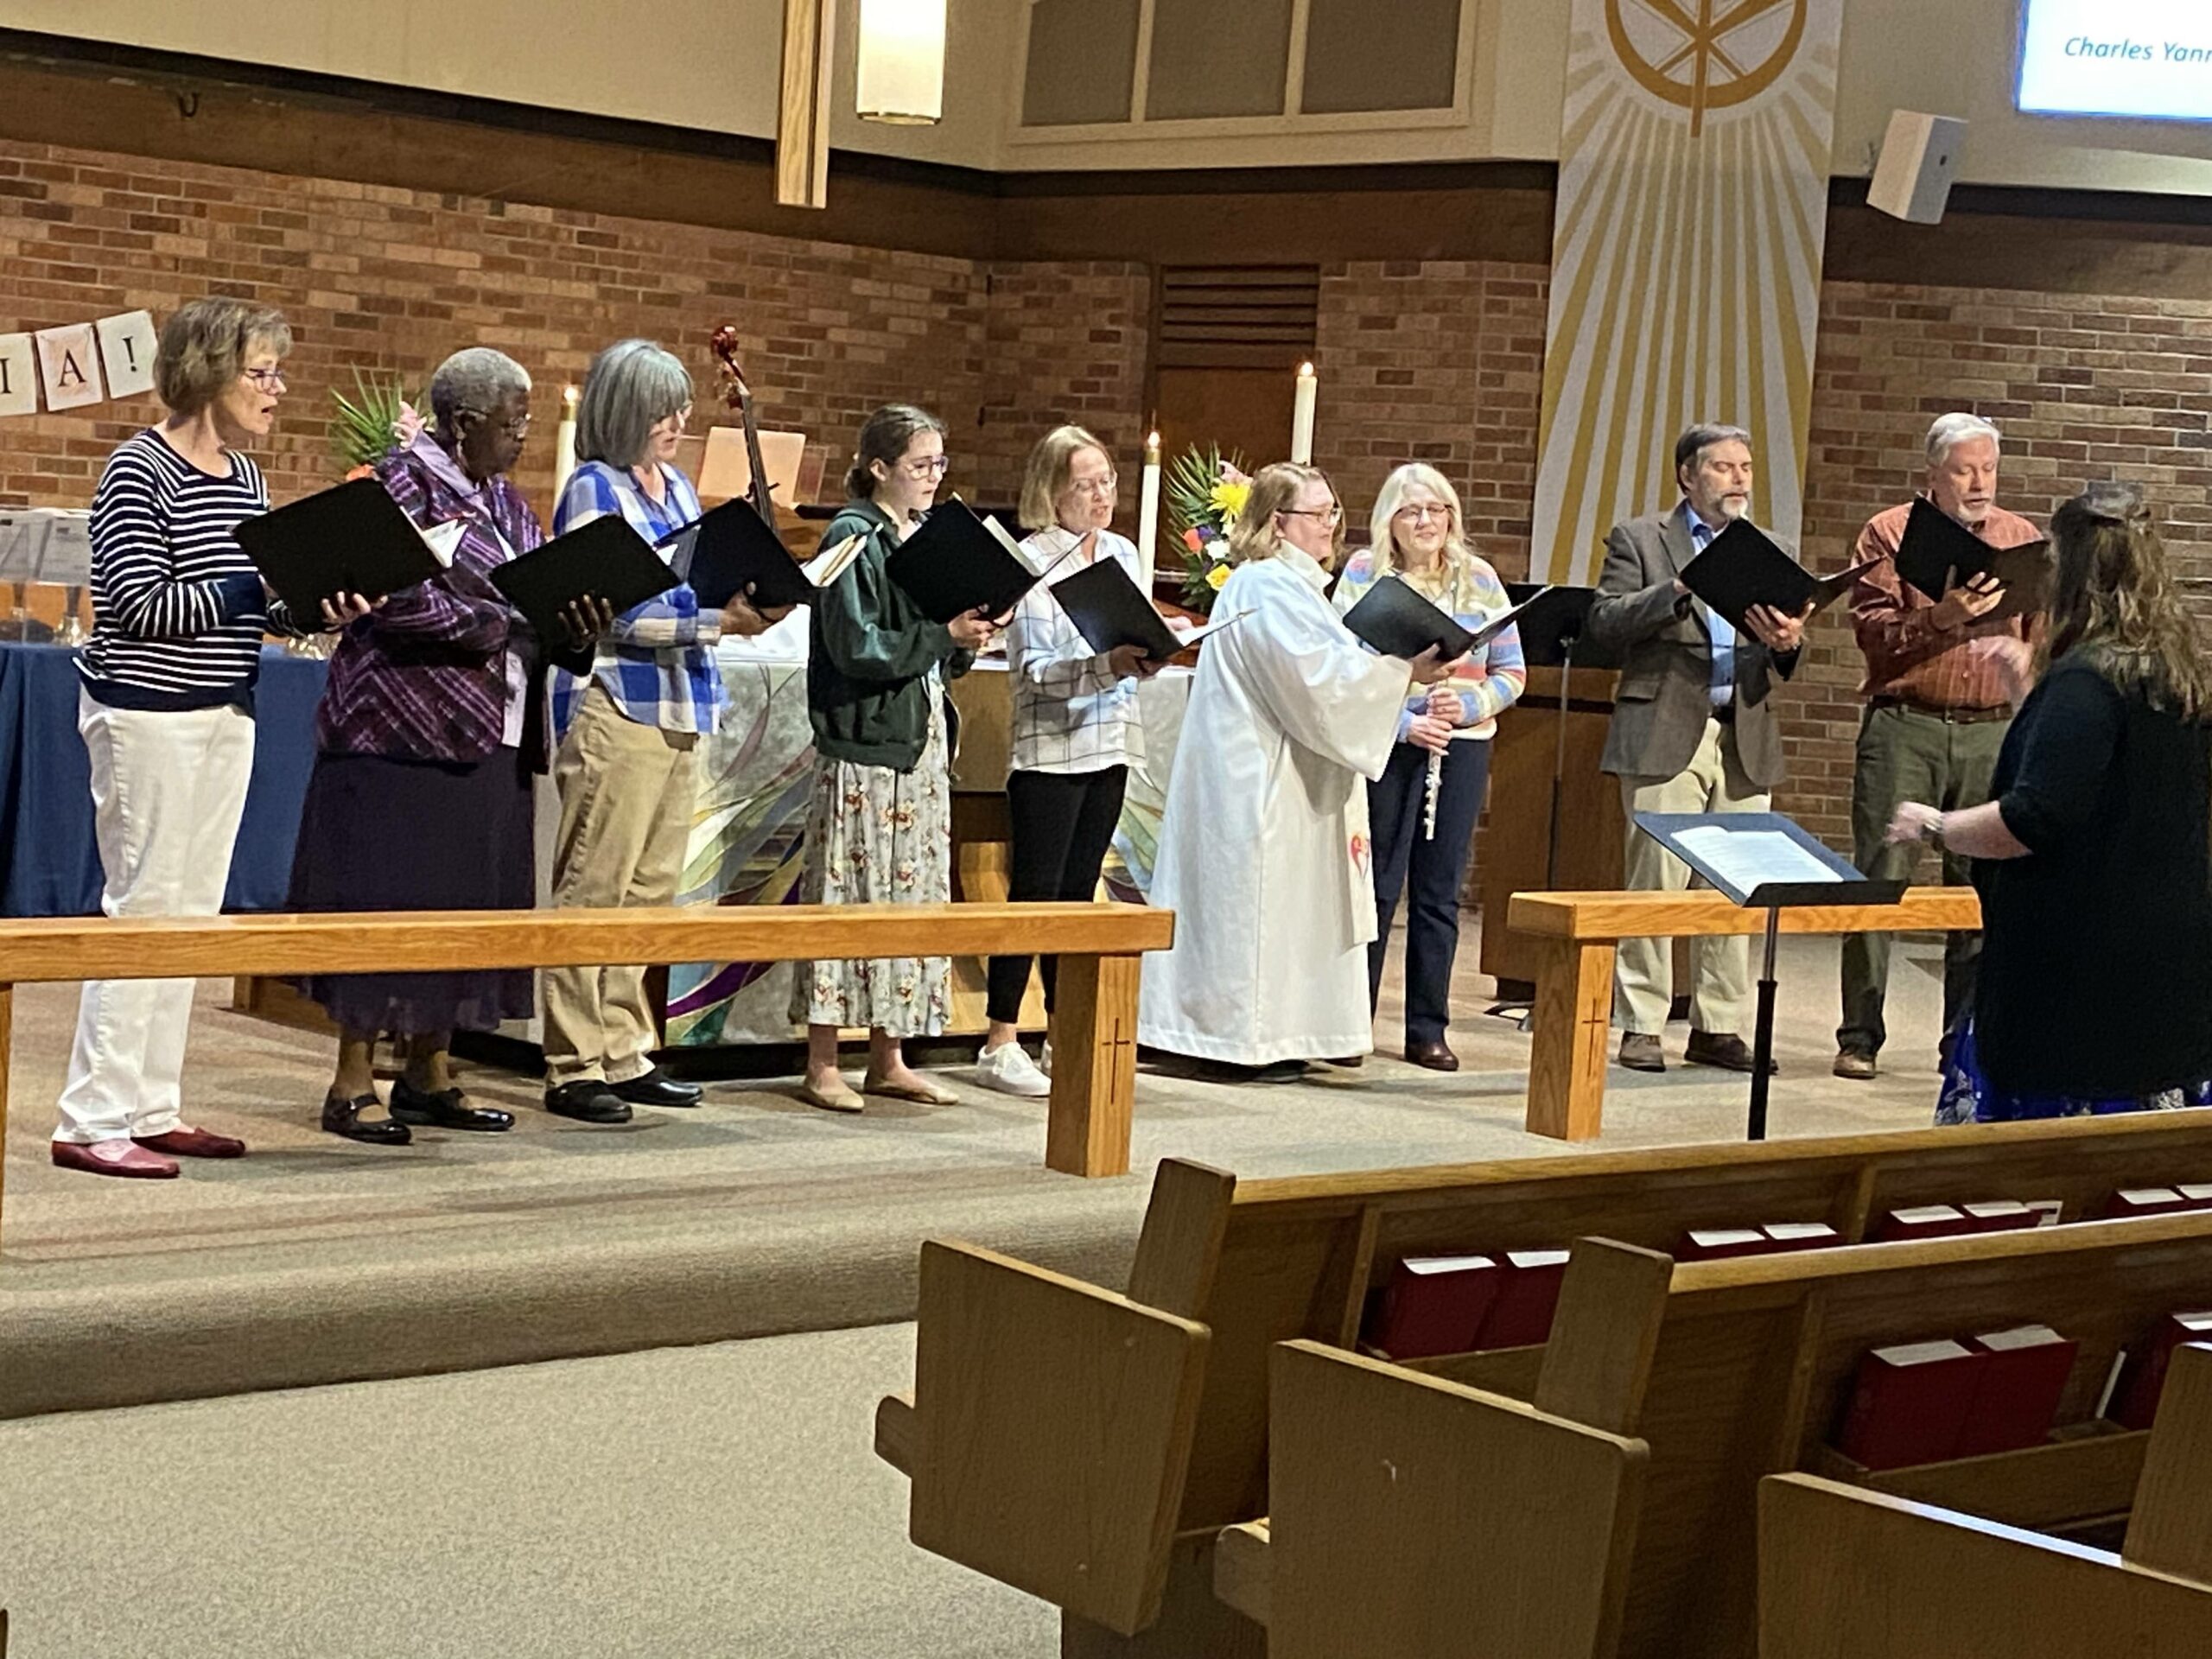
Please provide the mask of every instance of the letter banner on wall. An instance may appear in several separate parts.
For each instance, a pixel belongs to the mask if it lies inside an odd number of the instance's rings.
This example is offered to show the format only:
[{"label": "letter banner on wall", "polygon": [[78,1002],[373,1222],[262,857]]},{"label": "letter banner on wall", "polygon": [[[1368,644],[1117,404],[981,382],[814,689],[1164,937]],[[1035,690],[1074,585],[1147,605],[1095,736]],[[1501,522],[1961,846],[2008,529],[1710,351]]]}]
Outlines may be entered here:
[{"label": "letter banner on wall", "polygon": [[0,334],[0,417],[36,415],[39,391],[43,388],[47,410],[58,412],[143,393],[152,389],[151,365],[158,334],[149,313],[142,310],[29,333]]},{"label": "letter banner on wall", "polygon": [[1620,520],[1673,505],[1672,442],[1693,420],[1719,420],[1751,429],[1758,467],[1753,512],[1759,523],[1793,538],[1800,530],[1830,163],[1842,0],[1573,0],[1555,217],[1531,571],[1534,579],[1586,584],[1594,579],[1606,530]]}]

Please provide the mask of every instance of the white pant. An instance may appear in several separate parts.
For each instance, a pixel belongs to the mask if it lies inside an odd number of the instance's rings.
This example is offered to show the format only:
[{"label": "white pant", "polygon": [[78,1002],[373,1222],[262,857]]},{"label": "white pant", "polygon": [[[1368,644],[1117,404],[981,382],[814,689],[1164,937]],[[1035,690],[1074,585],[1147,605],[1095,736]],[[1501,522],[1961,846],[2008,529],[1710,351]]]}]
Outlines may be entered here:
[{"label": "white pant", "polygon": [[[79,729],[88,752],[98,846],[105,874],[101,908],[110,917],[217,914],[221,906],[251,770],[255,722],[236,706],[182,712],[117,709],[99,703],[80,690]],[[194,979],[85,982],[67,1084],[60,1098],[55,1141],[84,1144],[133,1135],[156,1135],[177,1128],[181,1121],[181,1077],[195,982]]]},{"label": "white pant", "polygon": [[[1770,793],[1749,781],[1739,761],[1733,730],[1710,718],[1689,766],[1673,778],[1623,776],[1619,779],[1627,823],[1624,887],[1631,891],[1680,891],[1692,884],[1690,868],[1634,825],[1635,813],[1699,813],[1762,812],[1770,810]],[[1752,1001],[1749,938],[1699,937],[1690,942],[1693,1030],[1713,1034],[1739,1034],[1745,1029]],[[1615,1019],[1627,1032],[1656,1036],[1662,1033],[1673,995],[1671,941],[1661,938],[1620,940],[1617,957]]]}]

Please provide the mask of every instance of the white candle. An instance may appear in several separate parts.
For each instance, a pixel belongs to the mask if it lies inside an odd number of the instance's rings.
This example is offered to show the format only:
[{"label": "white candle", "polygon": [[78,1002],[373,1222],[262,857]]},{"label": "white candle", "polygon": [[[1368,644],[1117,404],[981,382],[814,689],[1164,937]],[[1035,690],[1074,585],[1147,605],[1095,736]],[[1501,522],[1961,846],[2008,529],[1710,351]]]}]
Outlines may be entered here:
[{"label": "white candle", "polygon": [[556,433],[556,505],[576,466],[576,411],[580,396],[579,388],[570,384],[564,391],[564,411]]},{"label": "white candle", "polygon": [[1289,459],[1295,464],[1306,465],[1311,463],[1318,384],[1313,364],[1307,362],[1300,366],[1295,385],[1295,397]]},{"label": "white candle", "polygon": [[1160,439],[1157,430],[1147,435],[1141,478],[1138,541],[1141,576],[1141,586],[1150,597],[1155,574],[1161,483]]}]

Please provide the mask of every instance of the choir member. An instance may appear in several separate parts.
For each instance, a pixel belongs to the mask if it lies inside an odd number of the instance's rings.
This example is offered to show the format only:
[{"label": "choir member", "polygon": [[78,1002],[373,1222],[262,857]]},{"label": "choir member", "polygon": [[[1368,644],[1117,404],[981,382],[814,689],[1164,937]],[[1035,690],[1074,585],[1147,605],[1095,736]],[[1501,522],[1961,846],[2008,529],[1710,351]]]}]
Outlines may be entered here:
[{"label": "choir member", "polygon": [[[1776,683],[1796,671],[1804,620],[1754,607],[1748,639],[1689,594],[1679,574],[1732,521],[1750,515],[1754,468],[1749,434],[1738,427],[1697,423],[1681,435],[1675,449],[1675,480],[1682,498],[1671,511],[1625,522],[1612,528],[1586,628],[1592,645],[1624,657],[1601,767],[1618,778],[1627,821],[1624,886],[1632,890],[1681,890],[1691,880],[1688,867],[1633,825],[1635,813],[1764,812],[1785,768],[1778,721],[1770,701]],[[1693,940],[1692,1031],[1684,1057],[1689,1062],[1748,1072],[1754,1059],[1739,1031],[1750,1011],[1749,939],[1739,936]],[[1618,1063],[1633,1071],[1663,1071],[1661,1035],[1673,995],[1669,941],[1647,938],[1619,943],[1615,1016],[1624,1028]]]},{"label": "choir member", "polygon": [[[1902,581],[1894,561],[1912,509],[1910,502],[1877,514],[1860,532],[1855,557],[1872,562],[1855,582],[1850,606],[1857,642],[1866,660],[1866,709],[1856,748],[1852,811],[1855,862],[1870,879],[1910,878],[1920,859],[1917,845],[1889,843],[1885,834],[1899,803],[1910,798],[1960,810],[1987,801],[1993,768],[2015,704],[2027,690],[2032,656],[2032,619],[2029,614],[1994,615],[2005,595],[1993,580],[1961,583],[1936,601]],[[2041,534],[2029,520],[1997,506],[2001,442],[1997,427],[1968,412],[1940,416],[1927,434],[1924,499],[1997,549],[2034,543]],[[1847,933],[1841,950],[1841,1012],[1834,1075],[1861,1080],[1874,1077],[1886,1033],[1884,1014],[1891,942],[1887,933]],[[1968,929],[1950,933],[1946,946],[1942,1030],[1946,1042],[1971,1004],[1982,934]],[[1940,860],[1945,884],[1968,880],[1967,861],[1953,852]]]},{"label": "choir member", "polygon": [[[1103,559],[1116,560],[1140,587],[1144,580],[1137,547],[1109,529],[1116,504],[1116,479],[1111,458],[1099,441],[1080,427],[1063,426],[1042,439],[1030,456],[1020,505],[1025,552],[1052,577],[1028,591],[1014,610],[1006,634],[1012,694],[1012,755],[1007,791],[1011,831],[1009,899],[1017,901],[1091,899],[1120,813],[1129,767],[1145,758],[1136,682],[1154,671],[1135,645],[1102,653],[1094,651],[1052,595],[1052,584]],[[984,1086],[1020,1096],[1049,1094],[1049,1077],[1017,1042],[1015,1030],[1033,959],[1026,955],[995,957],[988,966],[988,1034],[978,1058],[977,1078]],[[1040,964],[1048,1016],[1056,991],[1056,960],[1048,955]]]},{"label": "choir member", "polygon": [[[91,521],[93,632],[79,657],[79,732],[87,751],[106,916],[213,916],[221,907],[250,779],[254,746],[254,692],[264,629],[296,632],[286,606],[270,595],[232,534],[238,523],[270,510],[264,478],[245,448],[268,437],[286,384],[279,365],[291,346],[288,324],[277,310],[219,296],[184,304],[160,333],[152,373],[167,418],[125,440],[108,460],[96,491]],[[181,1117],[181,1077],[194,986],[192,980],[86,982],[49,1156],[56,1166],[107,1176],[162,1179],[178,1175],[177,1157],[234,1158],[246,1151],[242,1141],[193,1127]],[[367,609],[358,595],[326,601],[321,622],[337,626]]]},{"label": "choir member", "polygon": [[[531,777],[548,769],[550,732],[545,676],[551,659],[588,672],[590,639],[609,620],[604,604],[588,599],[570,608],[569,639],[556,645],[537,640],[488,578],[493,568],[540,545],[542,526],[511,478],[531,424],[530,376],[505,354],[480,346],[448,357],[430,381],[433,424],[378,465],[377,477],[412,520],[423,529],[454,520],[464,525],[448,569],[391,597],[340,637],[316,716],[316,747],[291,874],[291,907],[304,912],[531,909],[536,897]],[[385,1146],[407,1144],[410,1123],[476,1132],[508,1129],[510,1113],[469,1106],[451,1077],[448,1051],[454,1029],[486,1030],[535,1012],[531,972],[525,969],[313,975],[303,987],[341,1028],[335,1072],[322,1109],[321,1127],[332,1135]],[[375,1106],[373,1045],[386,1031],[399,1039],[405,1058],[385,1119],[363,1119]]]},{"label": "choir member", "polygon": [[1363,1054],[1371,1044],[1366,948],[1377,933],[1364,779],[1380,779],[1409,725],[1408,690],[1441,680],[1449,666],[1432,651],[1414,663],[1370,654],[1344,626],[1324,594],[1343,545],[1342,508],[1325,474],[1310,467],[1280,462],[1259,472],[1230,541],[1236,569],[1215,601],[1219,627],[1202,646],[1166,803],[1150,899],[1179,917],[1174,948],[1147,958],[1141,995],[1140,1042],[1199,1061],[1205,1076],[1274,1081],[1294,1079],[1306,1060]]},{"label": "choir member", "polygon": [[[817,753],[806,829],[802,898],[806,903],[946,903],[950,897],[950,788],[944,683],[963,673],[996,631],[991,619],[969,613],[946,625],[931,622],[887,575],[886,562],[927,511],[947,467],[942,422],[921,409],[893,404],[875,410],[863,424],[846,484],[850,499],[823,536],[825,548],[861,536],[861,553],[811,608],[807,696]],[[808,1026],[808,1061],[801,1094],[823,1110],[857,1113],[864,1104],[839,1072],[837,1045],[841,1027],[867,1027],[870,1050],[862,1093],[930,1104],[953,1103],[958,1097],[908,1067],[900,1042],[906,1036],[941,1034],[949,1019],[949,959],[933,957],[798,963],[790,1017]]]},{"label": "choir member", "polygon": [[2039,679],[2006,733],[1985,803],[1959,810],[1910,800],[1900,804],[1887,833],[1896,845],[1926,845],[1973,860],[1985,935],[1970,1014],[1948,1060],[1938,1122],[1999,1121],[2212,1103],[2212,672],[2143,494],[2135,486],[2105,483],[2061,505],[2050,522],[2057,566]]},{"label": "choir member", "polygon": [[[1453,667],[1451,677],[1409,701],[1408,736],[1393,748],[1384,775],[1369,786],[1377,912],[1376,936],[1369,949],[1370,1010],[1378,999],[1392,918],[1402,891],[1408,891],[1405,972],[1405,1058],[1427,1069],[1453,1072],[1459,1063],[1446,1039],[1450,991],[1459,938],[1459,897],[1485,792],[1497,716],[1521,696],[1527,682],[1517,629],[1510,626]],[[1349,559],[1333,595],[1338,612],[1347,612],[1380,580],[1394,575],[1470,630],[1510,607],[1503,584],[1491,567],[1465,546],[1458,494],[1440,473],[1423,463],[1408,463],[1391,473],[1378,495],[1370,519],[1370,545]]]},{"label": "choir member", "polygon": [[[668,906],[677,893],[692,824],[696,746],[715,729],[724,693],[714,647],[722,634],[754,635],[786,613],[757,613],[743,594],[704,616],[688,582],[619,614],[603,636],[588,677],[558,677],[555,721],[563,736],[554,771],[562,804],[551,886],[555,906]],[[553,529],[557,535],[604,516],[620,516],[648,543],[658,543],[702,515],[694,485],[673,462],[692,407],[692,378],[678,358],[645,340],[625,340],[601,352],[588,372],[576,413],[576,467],[562,493]],[[693,1107],[702,1096],[698,1086],[664,1076],[650,1058],[659,1035],[640,966],[548,969],[543,977],[547,1111],[586,1123],[627,1122],[633,1106]]]}]

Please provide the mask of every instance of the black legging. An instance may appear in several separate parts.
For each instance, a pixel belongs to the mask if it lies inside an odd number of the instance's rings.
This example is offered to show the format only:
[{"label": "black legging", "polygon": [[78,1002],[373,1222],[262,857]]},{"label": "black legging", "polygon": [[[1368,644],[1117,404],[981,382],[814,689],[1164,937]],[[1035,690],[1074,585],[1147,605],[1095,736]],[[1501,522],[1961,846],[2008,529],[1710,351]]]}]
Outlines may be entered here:
[{"label": "black legging", "polygon": [[[1007,791],[1011,830],[1009,899],[1014,901],[1087,901],[1092,899],[1121,810],[1128,768],[1118,765],[1101,771],[1064,774],[1016,770],[1008,776]],[[988,970],[988,1017],[994,1022],[1016,1024],[1030,975],[1031,955],[993,957]],[[1053,1005],[1057,958],[1046,955],[1040,962],[1046,1009]]]}]

